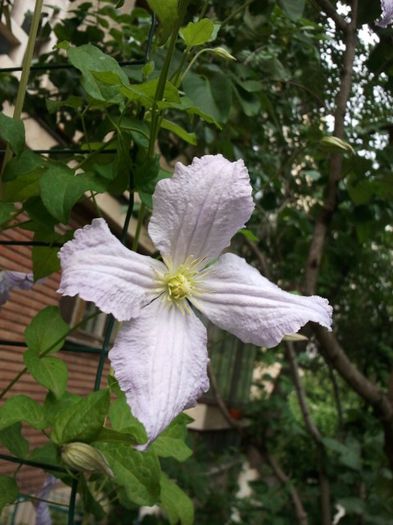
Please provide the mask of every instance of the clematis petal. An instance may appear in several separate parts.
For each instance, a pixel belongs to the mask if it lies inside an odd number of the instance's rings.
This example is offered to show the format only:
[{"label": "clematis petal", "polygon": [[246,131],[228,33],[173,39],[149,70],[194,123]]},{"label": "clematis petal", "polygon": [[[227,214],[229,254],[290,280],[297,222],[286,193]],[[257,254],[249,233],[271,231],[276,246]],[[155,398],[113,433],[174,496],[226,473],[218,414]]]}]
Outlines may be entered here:
[{"label": "clematis petal", "polygon": [[157,272],[165,272],[166,268],[162,263],[149,257],[138,254],[125,248],[116,237],[112,235],[104,219],[94,219],[92,224],[76,231],[73,240],[66,243],[60,251],[62,274],[59,293],[69,296],[79,295],[82,299],[92,302],[104,312],[113,314],[116,319],[120,321],[128,320],[138,315],[141,308],[157,296],[155,280]]},{"label": "clematis petal", "polygon": [[180,312],[178,308],[165,302],[160,298],[144,308],[137,319],[124,323],[109,354],[109,358],[120,386],[126,395],[127,401],[133,413],[144,425],[150,441],[154,440],[180,412],[189,407],[194,406],[199,396],[208,389],[207,366],[208,359],[206,345],[207,336],[205,327],[192,311],[186,314]]},{"label": "clematis petal", "polygon": [[0,271],[0,305],[6,303],[9,298],[10,291],[15,288],[26,290],[32,288],[34,284],[33,275],[32,273],[27,273],[12,271]]},{"label": "clematis petal", "polygon": [[189,257],[210,259],[219,256],[223,249],[228,246],[232,237],[248,220],[254,208],[248,172],[242,160],[230,162],[221,155],[208,155],[193,160],[191,165],[186,167],[180,163],[176,164],[175,172],[172,178],[163,180],[158,183],[153,197],[153,214],[149,226],[149,234],[155,245],[160,251],[165,261],[172,263],[175,267],[182,263]]},{"label": "clematis petal", "polygon": [[330,329],[332,310],[326,299],[316,296],[306,297],[292,294],[284,291],[264,277],[254,268],[247,264],[245,260],[233,254],[228,253],[221,256],[216,264],[212,266],[206,275],[200,294],[196,297],[191,297],[191,302],[217,326],[234,334],[244,342],[262,346],[271,347],[277,345],[286,334],[296,332],[309,321],[314,321]]},{"label": "clematis petal", "polygon": [[393,23],[393,0],[381,0],[382,14],[381,18],[376,22],[377,25],[383,28],[385,28],[389,25]]}]

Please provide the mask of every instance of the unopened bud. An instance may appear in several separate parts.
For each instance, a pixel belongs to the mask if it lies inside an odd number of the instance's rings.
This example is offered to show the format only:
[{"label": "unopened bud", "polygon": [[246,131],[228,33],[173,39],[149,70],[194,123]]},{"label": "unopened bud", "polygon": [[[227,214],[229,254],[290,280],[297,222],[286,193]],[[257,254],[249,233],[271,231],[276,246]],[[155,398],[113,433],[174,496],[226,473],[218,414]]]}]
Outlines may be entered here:
[{"label": "unopened bud", "polygon": [[62,446],[61,457],[65,464],[76,470],[88,472],[99,472],[105,474],[110,477],[114,477],[113,473],[102,453],[93,447],[85,443],[79,442],[74,442]]},{"label": "unopened bud", "polygon": [[305,341],[309,339],[305,336],[301,334],[297,333],[291,333],[293,334],[288,334],[283,337],[284,342],[285,341],[292,342]]},{"label": "unopened bud", "polygon": [[211,49],[212,52],[221,58],[223,58],[227,60],[232,60],[236,61],[236,58],[228,52],[225,48],[221,47],[216,47]]}]

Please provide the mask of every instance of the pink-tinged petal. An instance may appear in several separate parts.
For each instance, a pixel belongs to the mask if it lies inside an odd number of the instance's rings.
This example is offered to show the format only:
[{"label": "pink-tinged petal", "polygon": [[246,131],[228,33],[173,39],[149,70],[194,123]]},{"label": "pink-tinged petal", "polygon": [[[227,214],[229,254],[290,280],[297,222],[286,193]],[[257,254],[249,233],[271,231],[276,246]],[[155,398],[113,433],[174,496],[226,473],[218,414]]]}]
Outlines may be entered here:
[{"label": "pink-tinged petal", "polygon": [[12,289],[16,288],[26,290],[30,289],[34,286],[33,274],[13,271],[0,271],[0,305],[6,303],[9,298],[9,295]]},{"label": "pink-tinged petal", "polygon": [[158,298],[145,308],[137,319],[124,323],[109,354],[109,358],[120,386],[126,395],[127,401],[133,413],[144,425],[150,441],[154,440],[181,411],[195,405],[200,395],[208,389],[207,366],[208,359],[206,346],[207,336],[206,329],[193,312],[181,313],[178,308]]},{"label": "pink-tinged petal", "polygon": [[254,208],[248,172],[242,160],[230,162],[221,155],[208,155],[201,158],[195,158],[190,166],[186,167],[180,163],[176,164],[175,172],[172,178],[163,180],[158,183],[153,197],[153,213],[149,226],[149,235],[165,260],[172,263],[176,266],[184,262],[188,257],[213,259],[220,255],[223,249],[228,246],[232,237],[248,220]]},{"label": "pink-tinged petal", "polygon": [[225,330],[234,334],[245,343],[252,343],[256,345],[270,347],[277,345],[285,335],[296,332],[309,321],[314,321],[330,329],[332,321],[332,310],[326,299],[316,296],[305,297],[289,293],[284,291],[264,277],[254,268],[247,264],[245,260],[233,254],[228,253],[221,256],[215,265],[210,268],[205,278],[199,295],[190,299],[197,308],[216,325]]},{"label": "pink-tinged petal", "polygon": [[385,28],[389,25],[393,23],[393,0],[381,0],[382,14],[381,18],[376,22],[377,25],[383,28]]},{"label": "pink-tinged petal", "polygon": [[105,313],[111,313],[119,321],[128,320],[139,315],[141,308],[157,296],[155,279],[156,273],[166,271],[165,266],[160,262],[149,257],[138,254],[127,249],[121,243],[110,231],[104,219],[94,219],[92,224],[76,231],[73,240],[66,243],[59,252],[62,269],[62,274],[59,293],[69,296],[78,295],[86,301],[91,301]]}]

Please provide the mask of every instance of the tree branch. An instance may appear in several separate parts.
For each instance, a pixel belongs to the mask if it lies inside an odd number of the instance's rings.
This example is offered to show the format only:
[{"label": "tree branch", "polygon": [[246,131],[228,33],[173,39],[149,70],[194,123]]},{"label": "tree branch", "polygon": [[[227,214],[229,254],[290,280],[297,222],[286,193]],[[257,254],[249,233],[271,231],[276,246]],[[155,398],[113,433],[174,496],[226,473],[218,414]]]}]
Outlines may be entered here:
[{"label": "tree branch", "polygon": [[335,8],[333,4],[331,4],[329,0],[315,0],[316,2],[327,15],[332,18],[338,28],[345,32],[348,28],[348,24],[344,18],[340,15],[338,13]]},{"label": "tree branch", "polygon": [[[316,222],[307,260],[305,276],[305,292],[310,295],[315,293],[316,286],[328,228],[337,204],[337,187],[342,175],[342,157],[341,153],[333,153],[330,159],[329,176],[323,207]],[[336,99],[336,106],[333,136],[344,140],[345,132],[344,125],[347,105],[351,91],[353,69],[357,40],[357,32],[356,25],[358,0],[353,0],[352,7],[352,18],[350,24],[346,24],[347,28],[344,39],[345,47],[339,90]],[[325,2],[325,0],[316,0],[319,2]]]},{"label": "tree branch", "polygon": [[268,462],[272,469],[274,474],[280,483],[288,489],[290,494],[297,518],[300,525],[308,525],[308,517],[305,511],[301,500],[299,494],[297,490],[293,484],[290,479],[282,469],[277,459],[266,451],[265,456]]},{"label": "tree branch", "polygon": [[325,447],[319,430],[312,419],[308,407],[305,391],[301,382],[294,348],[292,343],[286,341],[285,348],[286,356],[290,367],[292,378],[305,425],[307,430],[315,443],[319,453],[319,478],[321,505],[321,521],[322,525],[331,525],[332,521],[331,510],[330,483],[326,474],[325,463]]}]

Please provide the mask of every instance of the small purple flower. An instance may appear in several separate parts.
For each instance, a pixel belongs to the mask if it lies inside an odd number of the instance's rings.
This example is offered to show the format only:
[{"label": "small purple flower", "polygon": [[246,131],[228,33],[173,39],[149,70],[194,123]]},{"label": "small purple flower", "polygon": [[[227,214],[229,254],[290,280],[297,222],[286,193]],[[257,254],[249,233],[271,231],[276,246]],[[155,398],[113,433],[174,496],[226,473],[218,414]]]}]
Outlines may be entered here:
[{"label": "small purple flower", "polygon": [[[36,507],[36,518],[35,525],[52,525],[52,522],[48,503],[45,501],[39,501]],[[38,498],[47,499],[50,493],[58,481],[54,476],[49,475],[46,479],[39,493],[38,494]]]},{"label": "small purple flower", "polygon": [[381,0],[382,13],[381,18],[375,24],[381,27],[384,28],[393,23],[393,0]]},{"label": "small purple flower", "polygon": [[23,289],[24,290],[31,289],[34,284],[33,275],[32,273],[25,273],[13,271],[0,271],[0,305],[4,304],[8,301],[9,297],[10,291],[15,288]]},{"label": "small purple flower", "polygon": [[248,172],[242,160],[231,163],[221,155],[208,155],[201,158],[195,158],[189,167],[177,163],[173,177],[158,182],[153,199],[153,213],[149,226],[149,235],[162,256],[163,262],[128,250],[114,237],[103,219],[94,219],[92,224],[77,231],[73,240],[65,244],[60,253],[62,276],[59,292],[70,297],[79,294],[82,299],[95,303],[103,312],[113,314],[116,319],[124,322],[109,355],[116,376],[134,415],[144,424],[150,441],[154,440],[181,411],[194,405],[201,394],[208,389],[207,365],[208,361],[206,328],[194,312],[198,310],[212,322],[248,343],[268,347],[276,346],[285,335],[295,332],[311,319],[330,329],[332,310],[327,300],[317,296],[304,297],[286,292],[265,278],[242,258],[230,253],[220,254],[230,243],[231,238],[249,220],[254,208]]}]

